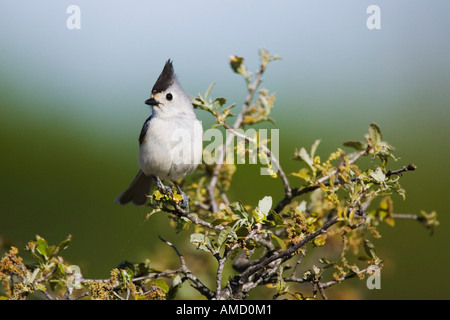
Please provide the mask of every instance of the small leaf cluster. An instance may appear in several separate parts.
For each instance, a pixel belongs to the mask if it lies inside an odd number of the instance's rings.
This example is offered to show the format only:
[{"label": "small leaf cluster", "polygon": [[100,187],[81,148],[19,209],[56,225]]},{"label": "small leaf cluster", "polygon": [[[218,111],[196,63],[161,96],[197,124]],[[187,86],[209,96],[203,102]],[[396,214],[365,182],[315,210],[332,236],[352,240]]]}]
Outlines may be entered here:
[{"label": "small leaf cluster", "polygon": [[5,291],[6,297],[14,299],[25,299],[31,294],[36,291],[40,291],[45,292],[49,290],[59,291],[61,287],[66,286],[67,278],[69,274],[68,269],[69,265],[66,264],[62,258],[58,255],[60,251],[66,249],[71,239],[70,235],[60,243],[56,245],[49,245],[45,239],[37,235],[35,240],[29,242],[24,249],[29,252],[36,262],[32,264],[25,264],[22,257],[18,256],[19,250],[15,247],[11,247],[8,253],[5,254],[0,263],[0,279]]},{"label": "small leaf cluster", "polygon": [[[215,119],[219,125],[225,123],[226,117],[232,117],[231,108],[235,107],[235,103],[223,108],[226,103],[226,98],[221,97],[213,99],[209,97],[211,91],[215,84],[216,83],[212,83],[203,96],[200,94],[196,97],[191,100],[195,108],[198,108],[206,111],[210,113],[217,118]],[[221,112],[218,110],[222,108]]]},{"label": "small leaf cluster", "polygon": [[76,274],[79,270],[78,266],[69,264],[58,254],[69,246],[71,239],[70,235],[57,245],[49,245],[43,237],[37,235],[35,240],[29,241],[25,248],[30,255],[34,262],[25,264],[22,257],[18,255],[20,251],[15,247],[11,247],[9,251],[0,261],[0,281],[4,292],[0,299],[24,300],[30,297],[37,298],[45,298],[53,300],[70,300],[85,299],[116,300],[125,299],[148,300],[166,299],[177,290],[180,280],[175,276],[171,277],[170,286],[167,281],[151,276],[160,271],[151,267],[149,261],[133,264],[125,261],[112,270],[110,278],[97,280],[83,279],[82,273]]}]

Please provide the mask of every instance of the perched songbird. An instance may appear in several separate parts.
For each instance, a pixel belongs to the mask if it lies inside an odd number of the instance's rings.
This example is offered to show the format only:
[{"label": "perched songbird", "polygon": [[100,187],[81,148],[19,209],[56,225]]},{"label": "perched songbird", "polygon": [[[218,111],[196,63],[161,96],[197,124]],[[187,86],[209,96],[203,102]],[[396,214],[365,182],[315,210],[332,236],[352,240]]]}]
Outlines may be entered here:
[{"label": "perched songbird", "polygon": [[114,200],[119,204],[126,204],[131,201],[134,205],[145,205],[152,183],[156,182],[159,188],[166,188],[169,192],[170,188],[162,186],[161,180],[169,180],[181,191],[175,181],[193,172],[202,159],[202,139],[203,131],[201,123],[195,115],[190,96],[183,90],[174,73],[172,61],[168,60],[152,89],[150,98],[144,102],[152,107],[152,115],[144,122],[139,138],[139,146],[138,161],[140,169],[130,186]]}]

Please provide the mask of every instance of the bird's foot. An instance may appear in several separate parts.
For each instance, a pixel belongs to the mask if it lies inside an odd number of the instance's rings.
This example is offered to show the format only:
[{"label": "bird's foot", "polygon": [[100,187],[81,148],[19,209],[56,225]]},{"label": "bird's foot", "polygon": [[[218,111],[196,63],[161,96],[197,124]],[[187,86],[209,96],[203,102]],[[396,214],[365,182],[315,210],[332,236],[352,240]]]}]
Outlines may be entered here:
[{"label": "bird's foot", "polygon": [[159,177],[154,177],[155,183],[156,181],[157,188],[165,194],[171,196],[173,196],[173,192],[170,186],[165,186],[162,182]]},{"label": "bird's foot", "polygon": [[189,198],[183,191],[181,194],[183,198],[182,205],[183,209],[187,212],[185,213],[189,213]]},{"label": "bird's foot", "polygon": [[187,212],[185,213],[189,213],[189,198],[182,190],[180,186],[176,183],[174,183],[178,191],[178,192],[182,197],[182,208]]}]

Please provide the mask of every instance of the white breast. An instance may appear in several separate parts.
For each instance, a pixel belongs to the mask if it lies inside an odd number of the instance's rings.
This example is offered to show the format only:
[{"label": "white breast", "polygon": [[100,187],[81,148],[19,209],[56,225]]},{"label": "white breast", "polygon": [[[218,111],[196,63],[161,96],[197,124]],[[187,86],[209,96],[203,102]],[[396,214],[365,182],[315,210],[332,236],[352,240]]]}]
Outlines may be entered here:
[{"label": "white breast", "polygon": [[172,119],[169,121],[163,118],[153,117],[150,121],[149,126],[144,140],[140,147],[138,158],[139,164],[143,172],[148,176],[153,175],[157,176],[163,180],[178,180],[193,172],[197,166],[201,162],[202,154],[202,136],[203,132],[201,124],[196,118],[190,119]]}]

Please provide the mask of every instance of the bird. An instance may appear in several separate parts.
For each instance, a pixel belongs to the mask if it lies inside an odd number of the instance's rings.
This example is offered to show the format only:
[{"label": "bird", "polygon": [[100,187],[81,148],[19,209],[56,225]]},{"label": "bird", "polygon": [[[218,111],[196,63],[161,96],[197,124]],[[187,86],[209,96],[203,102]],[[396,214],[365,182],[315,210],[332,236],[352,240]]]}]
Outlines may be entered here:
[{"label": "bird", "polygon": [[144,123],[138,139],[139,143],[138,162],[140,168],[136,176],[127,189],[115,198],[115,203],[124,205],[130,202],[138,206],[146,205],[152,186],[155,182],[158,188],[163,188],[171,194],[171,188],[161,182],[167,180],[176,186],[183,197],[183,206],[188,208],[189,200],[176,182],[192,173],[201,162],[202,158],[202,141],[203,131],[202,124],[197,117],[190,97],[183,89],[174,72],[173,61],[169,59],[165,64],[151,91],[150,98],[144,102],[151,107],[151,114]]}]

